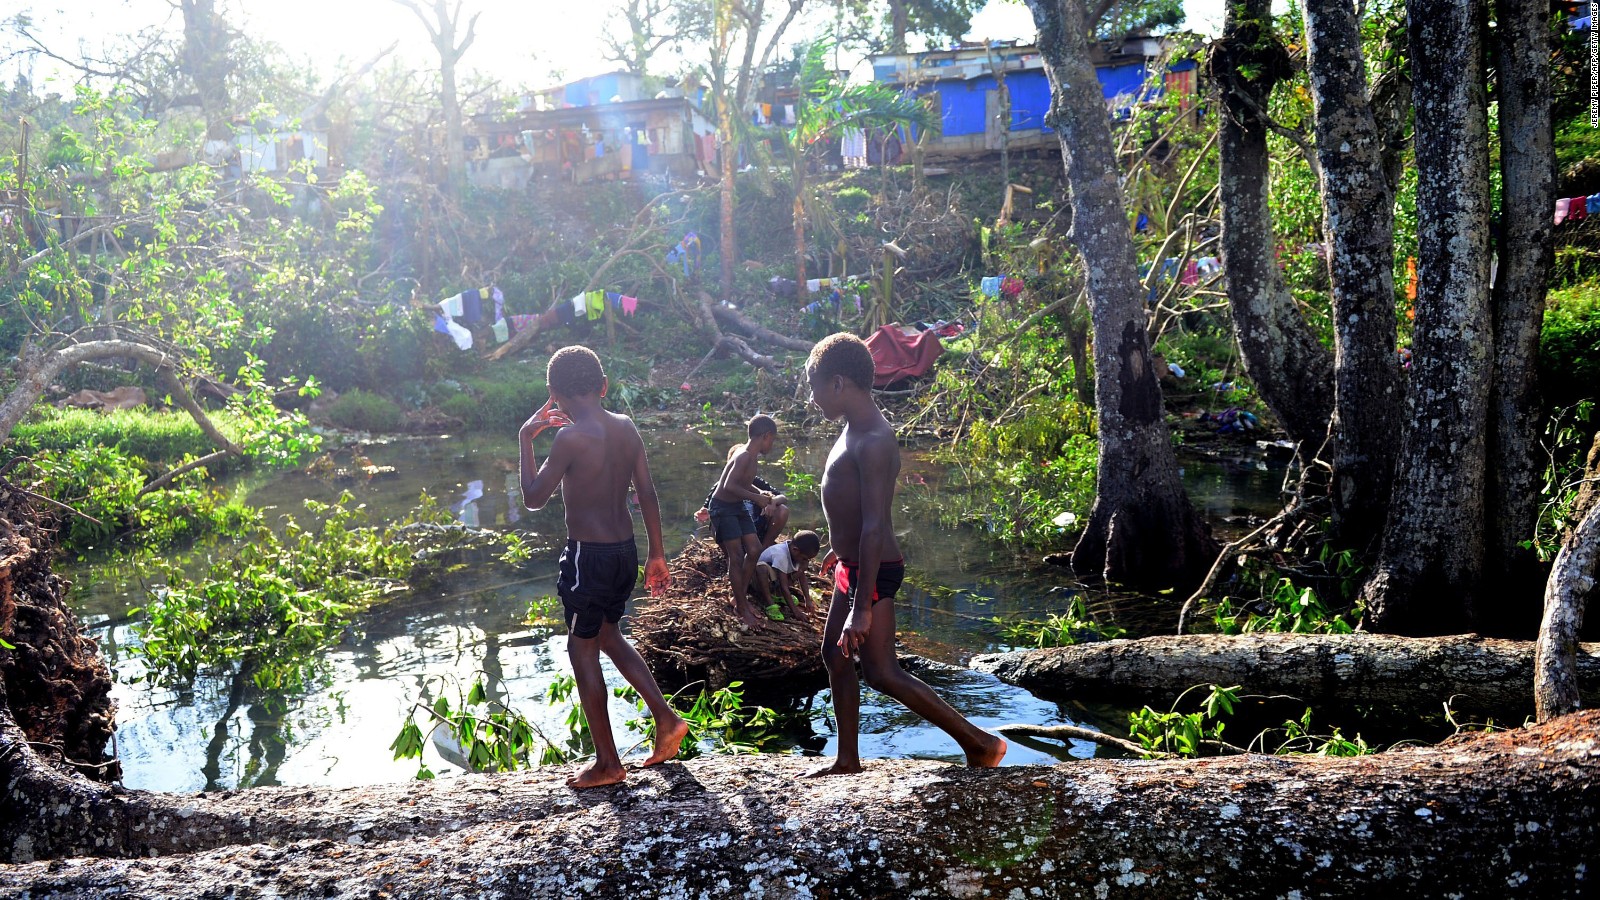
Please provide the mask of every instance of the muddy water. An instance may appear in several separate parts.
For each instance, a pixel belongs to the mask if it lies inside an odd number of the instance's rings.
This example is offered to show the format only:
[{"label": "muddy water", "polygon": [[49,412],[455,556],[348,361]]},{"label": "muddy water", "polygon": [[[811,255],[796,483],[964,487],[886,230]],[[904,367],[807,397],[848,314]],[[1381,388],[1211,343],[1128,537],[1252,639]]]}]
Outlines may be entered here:
[{"label": "muddy water", "polygon": [[[486,527],[519,529],[541,551],[531,569],[515,573],[487,566],[450,575],[429,588],[386,603],[362,616],[343,644],[328,651],[317,686],[277,704],[262,704],[224,678],[202,678],[189,690],[149,686],[135,653],[132,609],[145,601],[136,565],[87,562],[68,567],[76,604],[110,656],[118,677],[119,745],[129,787],[182,791],[276,784],[352,785],[411,778],[417,764],[393,761],[389,746],[409,705],[485,673],[490,692],[535,719],[548,734],[561,734],[565,710],[544,703],[544,692],[555,677],[569,672],[563,634],[528,627],[523,620],[530,599],[553,593],[558,545],[564,539],[559,503],[534,514],[521,509],[515,482],[516,447],[511,438],[463,435],[389,441],[365,448],[374,463],[396,467],[395,476],[346,485],[292,472],[250,476],[238,486],[254,504],[303,515],[303,499],[331,500],[347,488],[379,516],[401,516],[424,490],[453,506],[461,520]],[[948,662],[1005,647],[989,619],[995,616],[1033,616],[1062,609],[1073,595],[1064,573],[1002,548],[980,523],[959,523],[948,514],[966,490],[962,473],[908,455],[897,498],[896,524],[912,575],[897,607],[901,634],[913,651]],[[693,533],[693,518],[734,434],[709,439],[687,428],[655,427],[645,434],[662,506],[669,555]],[[983,727],[1018,721],[1045,724],[1115,724],[1119,711],[1049,703],[978,672],[941,670],[924,675],[957,709]],[[1185,476],[1195,502],[1213,517],[1274,511],[1281,474],[1248,457],[1231,463],[1188,463]],[[862,754],[959,760],[955,743],[890,700],[866,688],[862,708]],[[1148,599],[1093,597],[1090,607],[1136,633],[1171,628],[1172,606]],[[834,738],[824,695],[818,696],[810,732],[794,735],[793,752],[831,754]],[[1065,747],[1041,743],[1014,747],[1006,762],[1022,765],[1096,753],[1092,743]],[[796,451],[802,471],[818,472],[829,434],[816,434]],[[791,528],[821,523],[816,502],[796,501]],[[459,771],[429,747],[426,762],[440,776]],[[637,714],[613,702],[614,724],[625,747],[622,721]],[[610,682],[624,683],[606,663]],[[219,552],[199,547],[197,557]]]}]

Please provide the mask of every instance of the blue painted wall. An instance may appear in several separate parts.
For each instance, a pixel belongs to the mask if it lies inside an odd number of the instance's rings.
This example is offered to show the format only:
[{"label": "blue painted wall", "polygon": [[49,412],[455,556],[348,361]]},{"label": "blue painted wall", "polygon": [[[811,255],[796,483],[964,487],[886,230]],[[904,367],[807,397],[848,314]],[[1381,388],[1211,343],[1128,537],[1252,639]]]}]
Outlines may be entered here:
[{"label": "blue painted wall", "polygon": [[[991,74],[965,81],[938,82],[922,89],[921,94],[934,93],[939,95],[944,136],[958,136],[985,133],[985,97],[996,89],[996,80]],[[1052,130],[1043,124],[1050,102],[1050,89],[1047,77],[1041,69],[1008,74],[1006,79],[1011,98],[1012,113],[1010,127],[1012,131],[1038,129],[1048,133]],[[1130,63],[1119,66],[1097,68],[1096,73],[1105,99],[1109,100],[1120,95],[1136,95],[1143,91],[1148,68],[1141,63]],[[1173,66],[1174,71],[1194,67],[1191,61]],[[1149,96],[1159,96],[1162,90],[1158,85]]]}]

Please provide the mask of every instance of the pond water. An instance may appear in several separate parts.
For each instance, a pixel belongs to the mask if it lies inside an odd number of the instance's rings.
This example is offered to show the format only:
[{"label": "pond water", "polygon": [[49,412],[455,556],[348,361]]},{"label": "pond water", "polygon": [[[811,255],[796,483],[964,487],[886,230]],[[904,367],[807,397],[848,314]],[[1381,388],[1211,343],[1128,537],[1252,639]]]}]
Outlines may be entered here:
[{"label": "pond water", "polygon": [[[516,479],[516,445],[510,436],[460,435],[386,441],[365,446],[374,463],[396,467],[395,476],[342,485],[296,471],[246,475],[237,485],[254,504],[304,519],[303,499],[333,500],[346,488],[375,512],[374,520],[402,516],[424,491],[454,506],[461,520],[486,527],[518,529],[540,551],[531,566],[514,572],[500,565],[472,567],[365,612],[345,642],[326,653],[324,674],[313,688],[277,704],[260,703],[221,678],[201,678],[188,690],[159,689],[144,681],[129,610],[146,601],[138,567],[122,562],[64,564],[80,614],[107,653],[116,674],[117,746],[129,787],[181,791],[278,784],[346,786],[412,778],[416,761],[394,761],[389,746],[412,703],[431,700],[447,681],[469,686],[481,671],[490,693],[534,719],[547,734],[563,733],[565,710],[544,703],[545,690],[557,676],[570,673],[563,634],[524,624],[530,599],[554,593],[558,548],[565,538],[559,501],[534,514],[522,509]],[[1007,649],[989,619],[997,615],[1035,617],[1064,609],[1073,594],[1067,573],[1006,550],[979,524],[951,522],[948,513],[966,489],[961,472],[907,453],[895,520],[912,574],[897,606],[901,637],[913,652],[944,662],[959,662],[972,654]],[[735,436],[731,431],[710,440],[684,426],[654,425],[645,434],[659,495],[669,557],[693,534],[693,517]],[[1013,723],[1116,725],[1121,711],[1047,702],[986,675],[962,669],[930,671],[922,676],[980,728]],[[1209,517],[1275,512],[1282,474],[1250,456],[1227,462],[1185,462],[1185,478],[1194,501]],[[954,742],[885,696],[863,689],[861,747],[864,757],[962,758]],[[1171,601],[1095,595],[1090,608],[1136,633],[1171,629],[1176,613]],[[1007,764],[1030,764],[1103,753],[1087,741],[1066,747],[1014,742]],[[833,753],[832,721],[818,714],[811,734],[794,736],[794,752]],[[834,426],[826,426],[795,450],[802,471],[819,472]],[[798,500],[790,528],[821,524],[819,507]],[[632,742],[620,726],[637,713],[613,701],[613,719],[622,747]],[[428,747],[424,761],[441,776],[460,772]],[[609,682],[624,684],[605,661]],[[222,551],[200,548],[196,558]]]}]

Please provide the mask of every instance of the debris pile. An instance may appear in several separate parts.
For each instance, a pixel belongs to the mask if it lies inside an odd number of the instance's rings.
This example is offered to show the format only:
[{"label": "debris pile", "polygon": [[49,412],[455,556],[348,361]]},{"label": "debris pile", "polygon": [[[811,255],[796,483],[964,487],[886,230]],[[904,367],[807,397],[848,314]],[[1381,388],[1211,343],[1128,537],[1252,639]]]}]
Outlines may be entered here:
[{"label": "debris pile", "polygon": [[643,600],[630,619],[631,638],[660,685],[669,692],[702,680],[712,691],[741,680],[747,697],[790,697],[808,694],[827,686],[827,677],[819,654],[828,596],[813,583],[814,614],[785,612],[785,621],[766,620],[756,629],[746,630],[732,609],[725,556],[714,543],[694,537],[677,557],[669,562],[673,584],[664,596]]}]

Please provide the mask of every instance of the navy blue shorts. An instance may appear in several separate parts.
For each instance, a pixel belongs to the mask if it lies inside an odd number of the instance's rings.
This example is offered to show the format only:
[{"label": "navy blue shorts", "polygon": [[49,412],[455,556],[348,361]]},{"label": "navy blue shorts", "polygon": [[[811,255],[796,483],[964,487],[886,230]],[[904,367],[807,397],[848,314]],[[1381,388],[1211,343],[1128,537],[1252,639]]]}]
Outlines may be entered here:
[{"label": "navy blue shorts", "polygon": [[757,533],[753,519],[745,505],[745,501],[724,501],[713,498],[708,508],[710,515],[714,538],[718,543],[741,540],[743,536]]},{"label": "navy blue shorts", "polygon": [[627,600],[631,597],[638,577],[638,561],[637,548],[633,540],[611,543],[583,542],[569,539],[560,560],[557,586],[570,636],[591,640],[599,635],[603,622],[618,623],[625,613]]}]

